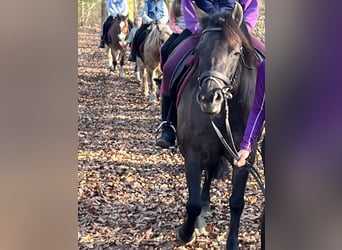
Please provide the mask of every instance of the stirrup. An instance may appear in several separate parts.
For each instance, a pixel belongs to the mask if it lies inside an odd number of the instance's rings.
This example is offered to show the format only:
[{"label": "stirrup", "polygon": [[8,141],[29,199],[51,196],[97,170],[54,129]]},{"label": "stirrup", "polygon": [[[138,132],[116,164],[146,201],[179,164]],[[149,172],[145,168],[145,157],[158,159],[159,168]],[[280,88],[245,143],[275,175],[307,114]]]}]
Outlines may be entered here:
[{"label": "stirrup", "polygon": [[164,127],[171,127],[176,134],[176,128],[170,123],[166,121],[162,121],[158,127],[156,133],[157,135],[161,128],[162,129]]},{"label": "stirrup", "polygon": [[162,83],[162,79],[160,78],[153,78],[153,82],[154,80],[156,84],[160,89],[160,87]]},{"label": "stirrup", "polygon": [[[155,143],[156,143],[158,138],[157,137],[160,132],[159,132],[162,128],[167,127],[171,127],[174,132],[176,135],[176,128],[170,123],[166,121],[162,121],[158,127],[155,133]],[[155,148],[160,149],[176,149],[177,145],[175,139],[175,144],[170,146],[166,148],[163,148],[159,146],[155,145]],[[176,138],[177,140],[177,137]]]}]

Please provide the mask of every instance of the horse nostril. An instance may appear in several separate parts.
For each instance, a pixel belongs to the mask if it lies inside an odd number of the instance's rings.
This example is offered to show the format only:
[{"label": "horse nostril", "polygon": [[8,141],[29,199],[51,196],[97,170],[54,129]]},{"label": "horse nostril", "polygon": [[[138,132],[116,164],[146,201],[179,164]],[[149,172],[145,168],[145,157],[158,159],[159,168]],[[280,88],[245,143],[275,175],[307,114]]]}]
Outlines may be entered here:
[{"label": "horse nostril", "polygon": [[205,95],[203,95],[199,93],[197,95],[197,102],[200,103],[205,103],[206,102],[206,98]]},{"label": "horse nostril", "polygon": [[220,93],[219,92],[215,92],[214,97],[214,101],[217,102],[221,101],[222,97]]}]

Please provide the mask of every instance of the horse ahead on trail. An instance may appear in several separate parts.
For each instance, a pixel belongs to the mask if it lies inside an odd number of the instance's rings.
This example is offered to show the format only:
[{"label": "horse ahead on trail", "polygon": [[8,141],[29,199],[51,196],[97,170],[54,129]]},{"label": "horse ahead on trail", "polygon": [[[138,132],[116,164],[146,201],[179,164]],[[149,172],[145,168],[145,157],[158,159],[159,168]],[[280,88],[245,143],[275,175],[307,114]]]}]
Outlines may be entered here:
[{"label": "horse ahead on trail", "polygon": [[128,37],[131,28],[129,24],[128,17],[126,16],[121,16],[119,15],[114,18],[108,31],[105,36],[105,42],[108,47],[108,54],[109,66],[110,71],[115,71],[117,66],[120,62],[120,75],[121,79],[125,75],[123,69],[125,53],[125,48],[120,45],[119,41],[125,41]]},{"label": "horse ahead on trail", "polygon": [[171,28],[167,25],[151,23],[148,28],[148,33],[145,38],[139,49],[139,53],[137,55],[137,64],[139,65],[144,91],[144,96],[149,98],[150,103],[157,101],[157,97],[159,96],[159,91],[157,86],[153,79],[159,77],[162,73],[160,67],[161,58],[160,57],[160,49],[163,44],[169,37],[172,33]]},{"label": "horse ahead on trail", "polygon": [[[194,53],[194,69],[185,86],[178,103],[177,138],[180,150],[185,159],[186,177],[189,194],[186,206],[187,216],[184,223],[177,231],[177,239],[184,243],[188,243],[194,241],[196,237],[194,231],[195,227],[205,234],[204,214],[210,210],[210,186],[215,173],[223,166],[228,167],[228,160],[233,167],[233,160],[237,153],[236,149],[242,140],[249,112],[253,102],[256,79],[256,59],[249,39],[242,30],[241,25],[243,15],[241,6],[237,5],[231,16],[227,14],[218,14],[211,17],[199,17],[203,30],[198,44]],[[244,206],[244,194],[249,172],[246,167],[238,168],[234,166],[232,173],[232,193],[229,200],[230,212],[230,218],[229,233],[226,247],[230,250],[238,250],[238,232],[240,219]],[[256,148],[253,149],[248,165],[254,163]],[[219,139],[220,135],[224,138],[224,143]],[[203,184],[201,178],[204,171]]]}]

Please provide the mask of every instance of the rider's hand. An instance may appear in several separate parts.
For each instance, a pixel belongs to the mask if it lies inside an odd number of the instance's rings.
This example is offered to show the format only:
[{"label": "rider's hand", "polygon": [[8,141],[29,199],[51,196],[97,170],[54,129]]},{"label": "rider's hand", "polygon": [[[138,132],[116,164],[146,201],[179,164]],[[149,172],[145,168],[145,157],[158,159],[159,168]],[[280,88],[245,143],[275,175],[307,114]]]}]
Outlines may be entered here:
[{"label": "rider's hand", "polygon": [[246,159],[247,159],[249,155],[249,151],[247,150],[241,149],[238,153],[239,157],[240,157],[238,161],[234,159],[234,165],[238,167],[241,167],[245,165],[246,163]]},{"label": "rider's hand", "polygon": [[126,42],[124,41],[119,41],[120,46],[125,46],[126,44]]}]

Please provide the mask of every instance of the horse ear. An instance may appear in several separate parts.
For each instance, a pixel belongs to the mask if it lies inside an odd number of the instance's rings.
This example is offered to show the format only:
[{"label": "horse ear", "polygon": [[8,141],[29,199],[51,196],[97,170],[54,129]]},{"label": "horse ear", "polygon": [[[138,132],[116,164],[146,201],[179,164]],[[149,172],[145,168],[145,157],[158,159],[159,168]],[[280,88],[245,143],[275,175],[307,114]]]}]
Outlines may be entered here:
[{"label": "horse ear", "polygon": [[235,20],[239,27],[240,26],[241,26],[243,19],[243,9],[240,3],[236,2],[238,3],[235,3],[235,5],[231,15],[233,20]]},{"label": "horse ear", "polygon": [[199,8],[195,2],[196,1],[192,1],[193,5],[194,5],[197,16],[199,20],[200,21],[206,17],[208,17],[208,14],[205,12],[200,8]]}]

